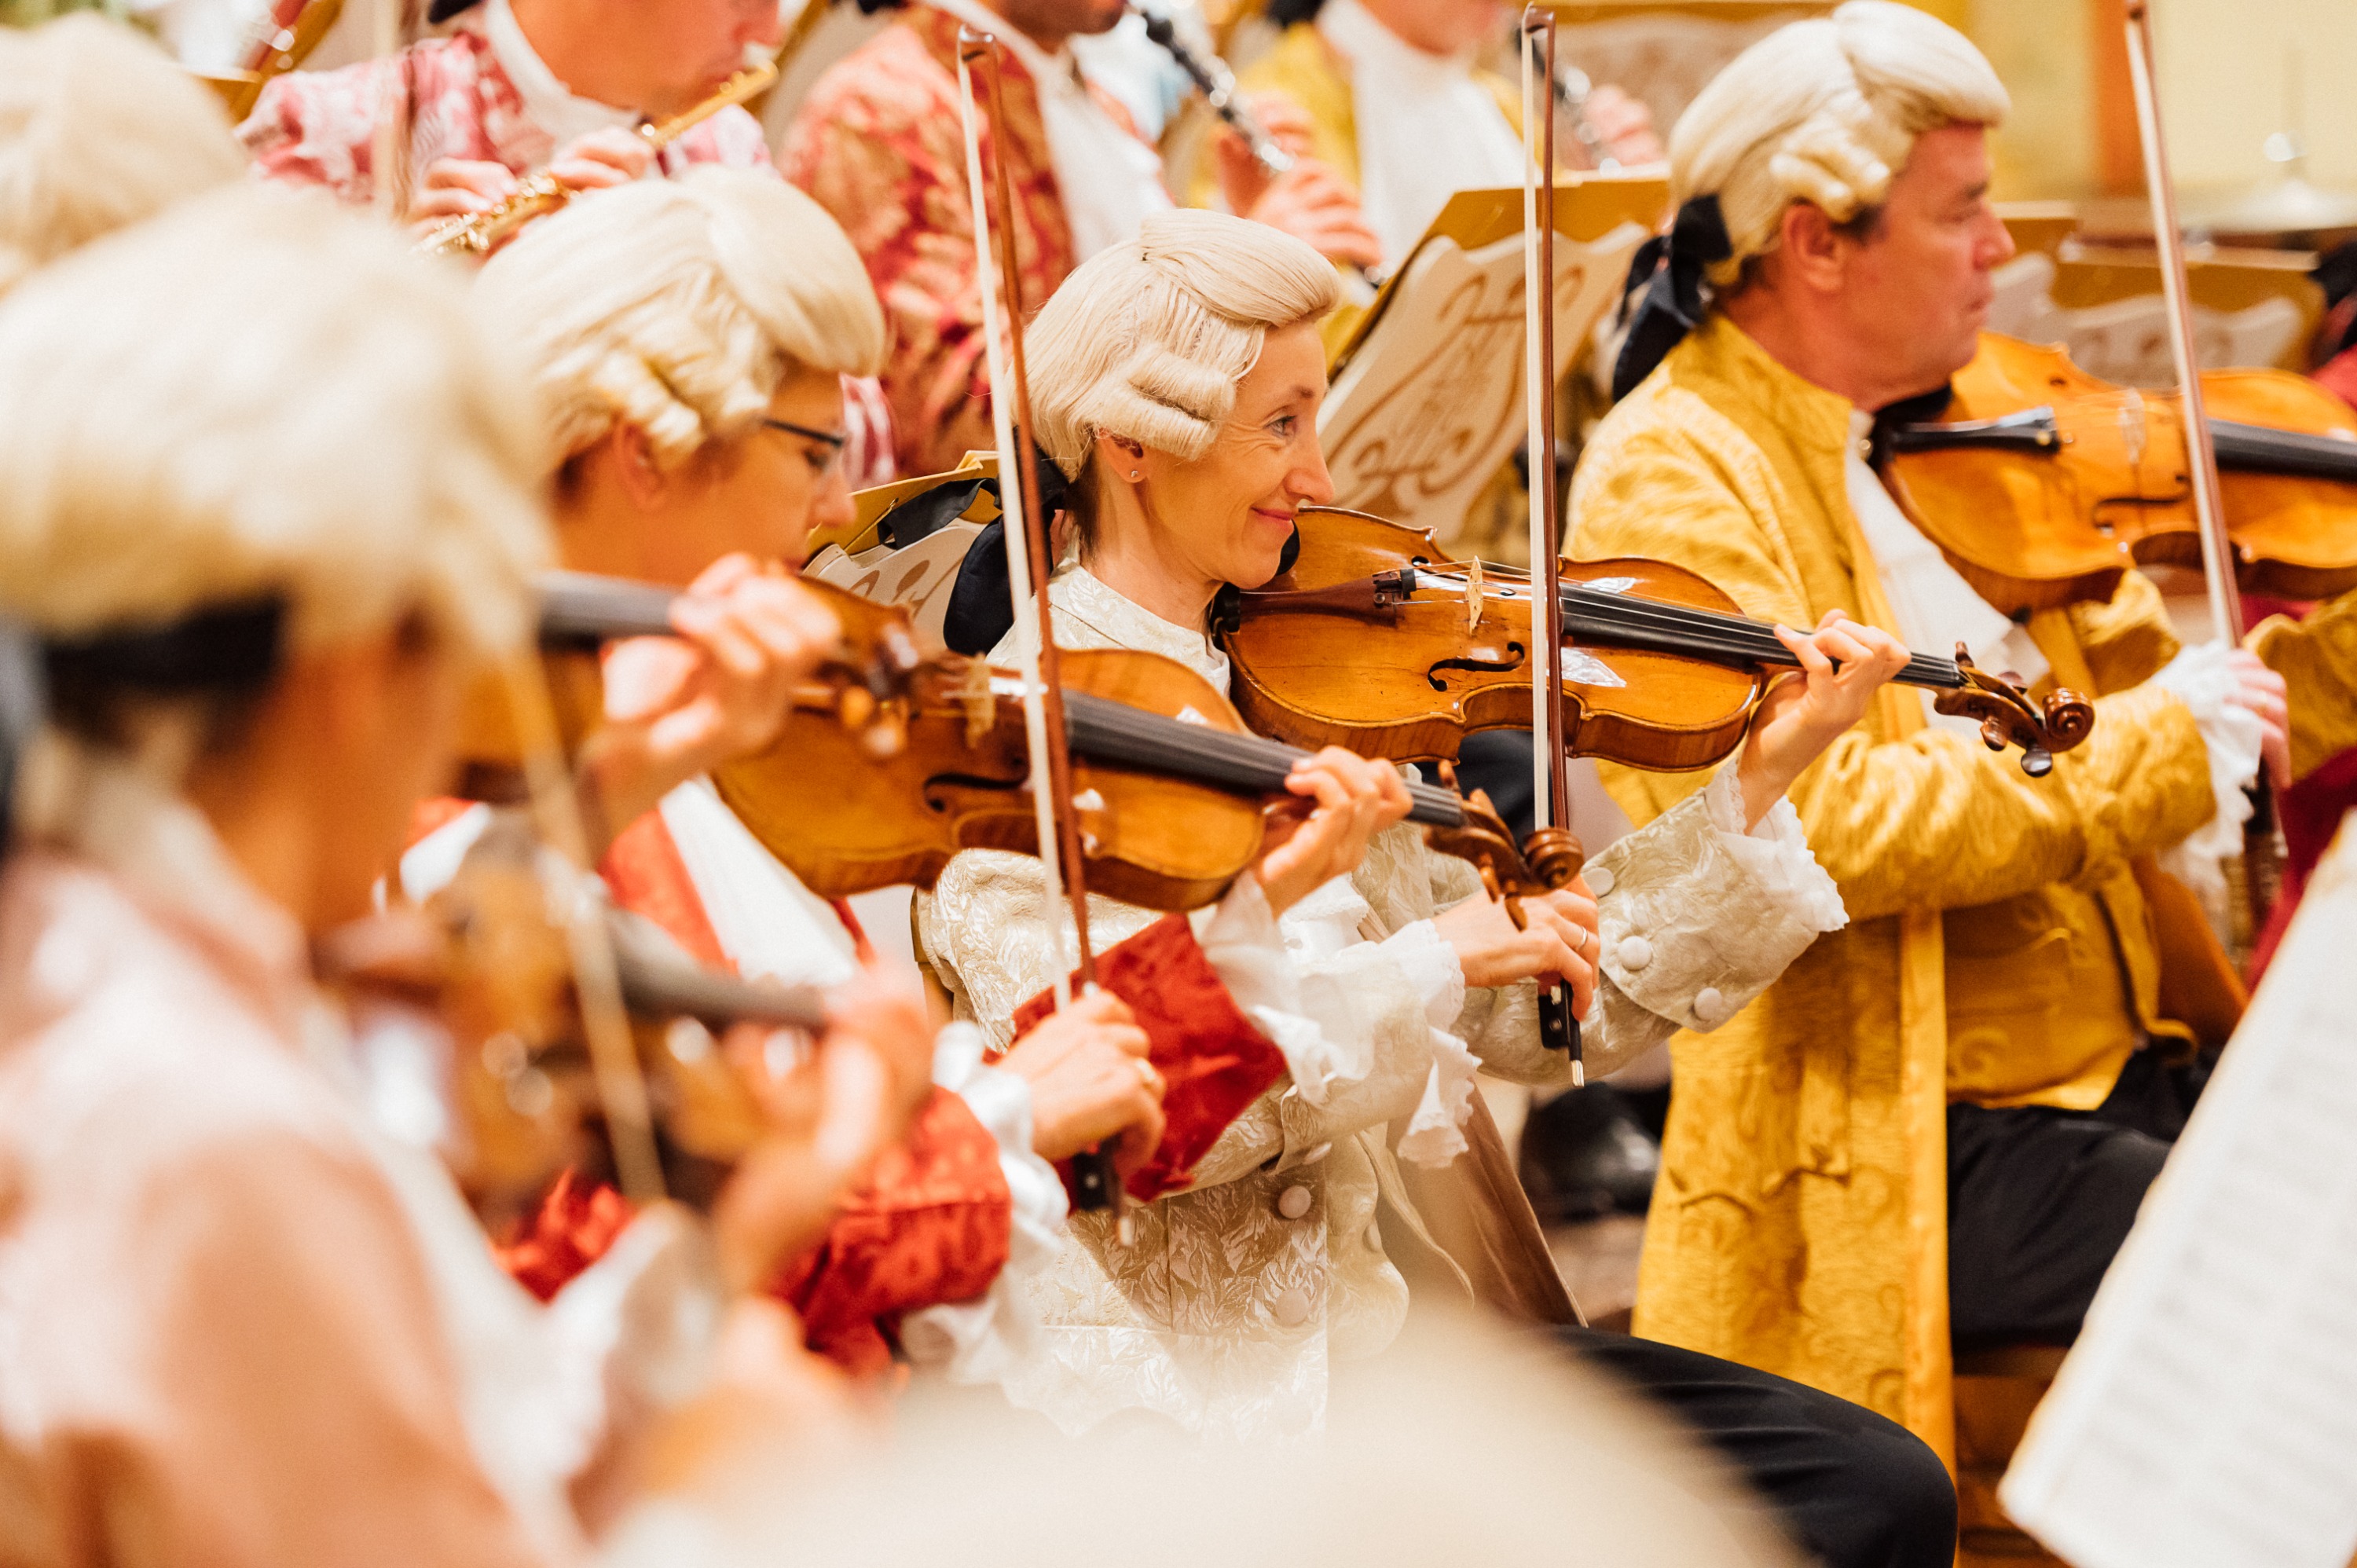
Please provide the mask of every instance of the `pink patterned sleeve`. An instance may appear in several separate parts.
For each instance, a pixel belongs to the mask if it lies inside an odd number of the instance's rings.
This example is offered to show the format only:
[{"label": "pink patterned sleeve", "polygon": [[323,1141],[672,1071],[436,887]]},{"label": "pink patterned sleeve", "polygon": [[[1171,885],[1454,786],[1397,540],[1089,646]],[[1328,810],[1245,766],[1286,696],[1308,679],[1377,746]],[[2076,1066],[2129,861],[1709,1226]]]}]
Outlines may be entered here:
[{"label": "pink patterned sleeve", "polygon": [[345,201],[361,202],[371,199],[374,132],[383,94],[396,76],[393,61],[370,61],[334,71],[286,73],[271,81],[237,132],[253,156],[254,172],[263,178],[292,184],[327,188]]}]

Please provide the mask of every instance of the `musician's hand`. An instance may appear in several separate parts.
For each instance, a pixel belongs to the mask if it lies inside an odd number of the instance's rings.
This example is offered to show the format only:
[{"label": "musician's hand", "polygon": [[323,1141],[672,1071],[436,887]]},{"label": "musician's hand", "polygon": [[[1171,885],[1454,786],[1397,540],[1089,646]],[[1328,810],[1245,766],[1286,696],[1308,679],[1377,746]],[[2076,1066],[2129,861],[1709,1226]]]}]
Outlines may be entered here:
[{"label": "musician's hand", "polygon": [[557,151],[547,171],[562,184],[581,190],[611,188],[641,178],[652,164],[656,153],[644,137],[630,130],[609,126],[579,136]]},{"label": "musician's hand", "polygon": [[513,195],[520,183],[516,175],[501,164],[490,161],[442,158],[428,164],[410,207],[419,238],[450,219],[483,210]]},{"label": "musician's hand", "polygon": [[1780,678],[1760,702],[1738,767],[1748,828],[1758,823],[1803,771],[1836,737],[1862,719],[1874,693],[1907,664],[1910,655],[1904,645],[1881,629],[1850,620],[1836,609],[1827,613],[1815,631],[1804,635],[1780,625],[1774,632],[1801,663],[1801,673]]},{"label": "musician's hand", "polygon": [[1381,244],[1363,217],[1357,194],[1327,165],[1305,158],[1270,184],[1254,202],[1232,209],[1300,238],[1332,261],[1366,268],[1379,267],[1383,260]]},{"label": "musician's hand", "polygon": [[2268,778],[2277,790],[2289,787],[2292,780],[2289,746],[2287,680],[2247,649],[2237,648],[2230,651],[2225,663],[2235,682],[2226,700],[2255,714],[2265,729],[2261,753]]},{"label": "musician's hand", "polygon": [[1620,87],[1609,83],[1595,86],[1583,105],[1584,118],[1603,140],[1609,154],[1625,165],[1651,164],[1665,160],[1667,154],[1657,132],[1650,108]]},{"label": "musician's hand", "polygon": [[[1267,191],[1275,177],[1257,162],[1245,137],[1224,124],[1214,122],[1211,134],[1217,177],[1229,210],[1247,214]],[[1297,162],[1310,156],[1314,142],[1314,120],[1297,104],[1285,94],[1263,91],[1246,99],[1244,108],[1267,134],[1271,141]]]},{"label": "musician's hand", "polygon": [[1518,930],[1503,902],[1476,896],[1437,917],[1435,928],[1455,950],[1468,986],[1491,988],[1534,979],[1544,991],[1563,981],[1571,987],[1574,1016],[1586,1017],[1592,1001],[1598,946],[1597,905],[1583,878],[1545,897],[1522,899],[1524,926]]},{"label": "musician's hand", "polygon": [[889,1005],[855,997],[813,1050],[801,1036],[741,1026],[729,1031],[723,1047],[768,1123],[769,1133],[740,1161],[713,1206],[714,1232],[725,1278],[736,1293],[757,1291],[785,1264],[820,1241],[847,1192],[863,1178],[877,1155],[905,1132],[908,1120],[895,1058],[904,1055],[912,1027],[930,1049],[931,1028],[913,1000],[899,1004],[914,1019],[897,1015]]},{"label": "musician's hand", "polygon": [[1356,869],[1374,832],[1405,819],[1411,803],[1400,774],[1388,763],[1362,758],[1342,748],[1329,746],[1296,763],[1286,787],[1297,799],[1272,808],[1257,875],[1274,911],[1280,913],[1328,881]]},{"label": "musician's hand", "polygon": [[1049,1161],[1064,1159],[1111,1139],[1116,1170],[1125,1177],[1146,1163],[1158,1145],[1164,1127],[1161,1100],[1165,1085],[1147,1059],[1149,1041],[1125,1004],[1107,992],[1099,991],[1075,999],[1065,1010],[1044,1020],[1017,1040],[998,1066],[1025,1079],[1032,1091],[1034,1151]]},{"label": "musician's hand", "polygon": [[633,639],[610,648],[604,660],[605,725],[584,748],[581,768],[596,789],[599,818],[616,832],[680,784],[724,762],[758,753],[773,744],[787,715],[792,689],[808,678],[842,635],[834,612],[781,570],[736,553],[708,567],[676,603],[672,616],[678,637]]}]

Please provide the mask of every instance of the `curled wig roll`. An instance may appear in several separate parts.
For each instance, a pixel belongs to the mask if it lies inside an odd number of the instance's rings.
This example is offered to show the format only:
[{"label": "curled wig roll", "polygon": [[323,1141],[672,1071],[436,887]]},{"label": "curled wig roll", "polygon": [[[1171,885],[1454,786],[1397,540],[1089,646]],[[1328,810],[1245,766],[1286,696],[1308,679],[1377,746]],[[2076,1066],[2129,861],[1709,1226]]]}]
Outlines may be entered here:
[{"label": "curled wig roll", "polygon": [[1333,307],[1340,294],[1334,269],[1308,244],[1265,225],[1216,212],[1179,209],[1149,217],[1135,240],[1101,252],[1075,270],[1041,311],[1025,337],[1039,445],[1068,478],[1080,478],[1100,434],[1123,435],[1189,461],[1203,455],[1232,407],[1237,384],[1255,365],[1268,330],[1316,318]]},{"label": "curled wig roll", "polygon": [[1711,281],[1723,288],[1734,283],[1745,261],[1775,249],[1783,213],[1793,201],[1812,202],[1837,222],[1849,222],[1879,204],[1922,133],[1949,124],[1999,124],[2010,108],[2008,95],[1986,59],[1963,35],[1921,11],[1891,0],[1849,0],[1826,18],[1792,23],[1758,42],[1725,68],[1692,102],[1674,130],[1670,148],[1674,198],[1682,204],[1702,195],[1717,197],[1732,252],[1711,268]]}]

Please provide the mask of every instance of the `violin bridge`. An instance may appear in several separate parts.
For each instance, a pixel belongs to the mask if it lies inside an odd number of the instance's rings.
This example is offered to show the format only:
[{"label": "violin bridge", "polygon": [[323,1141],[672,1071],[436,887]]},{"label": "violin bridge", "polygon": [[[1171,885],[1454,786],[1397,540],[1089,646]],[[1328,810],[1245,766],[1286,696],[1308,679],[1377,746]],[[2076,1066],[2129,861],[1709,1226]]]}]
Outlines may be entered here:
[{"label": "violin bridge", "polygon": [[996,703],[991,685],[990,668],[985,660],[975,657],[968,659],[958,697],[964,709],[966,742],[969,746],[977,746],[995,726]]},{"label": "violin bridge", "polygon": [[1480,557],[1474,556],[1467,564],[1466,575],[1467,628],[1469,632],[1477,629],[1482,614],[1483,567]]}]

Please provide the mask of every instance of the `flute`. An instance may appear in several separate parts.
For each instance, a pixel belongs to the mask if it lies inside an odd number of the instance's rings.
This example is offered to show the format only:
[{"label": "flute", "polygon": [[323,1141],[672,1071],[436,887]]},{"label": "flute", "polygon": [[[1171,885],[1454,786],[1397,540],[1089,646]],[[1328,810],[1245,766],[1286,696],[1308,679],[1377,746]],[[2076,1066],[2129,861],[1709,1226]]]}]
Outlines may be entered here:
[{"label": "flute", "polygon": [[[485,209],[451,220],[430,232],[415,248],[424,254],[484,256],[533,219],[564,207],[576,191],[545,171],[524,179],[512,194]],[[724,109],[743,103],[774,85],[779,74],[776,64],[764,60],[737,72],[705,100],[672,117],[640,125],[636,132],[652,152],[659,153],[694,127]]]}]

